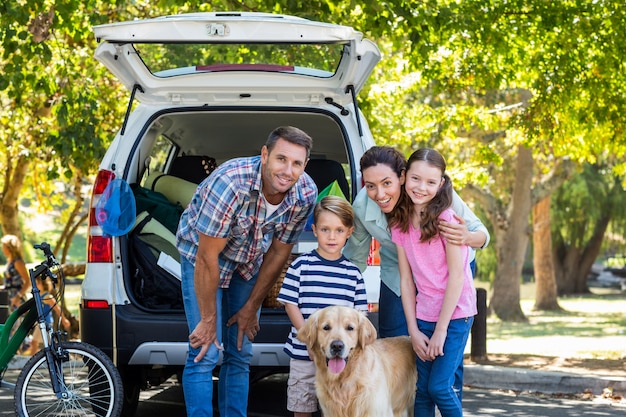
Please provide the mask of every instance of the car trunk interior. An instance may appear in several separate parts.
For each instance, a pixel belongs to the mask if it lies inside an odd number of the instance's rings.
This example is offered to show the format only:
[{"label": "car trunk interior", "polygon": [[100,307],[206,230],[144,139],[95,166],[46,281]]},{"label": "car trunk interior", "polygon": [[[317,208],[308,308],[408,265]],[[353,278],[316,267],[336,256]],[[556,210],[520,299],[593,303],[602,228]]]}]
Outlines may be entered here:
[{"label": "car trunk interior", "polygon": [[278,126],[287,125],[298,127],[314,138],[311,159],[332,159],[344,164],[348,164],[344,133],[332,115],[325,113],[301,112],[291,110],[279,111],[275,110],[265,111],[255,109],[254,111],[224,111],[216,110],[197,112],[168,113],[161,116],[153,125],[158,134],[169,139],[180,149],[180,153],[188,155],[208,155],[216,159],[218,164],[235,157],[258,155],[269,133]]},{"label": "car trunk interior", "polygon": [[[333,114],[325,112],[297,111],[290,109],[278,110],[274,107],[270,112],[259,109],[241,111],[208,109],[177,111],[160,114],[144,132],[151,140],[142,139],[136,153],[134,167],[144,167],[139,183],[145,188],[161,192],[173,203],[179,203],[185,208],[197,185],[206,175],[189,177],[174,172],[175,165],[182,160],[185,165],[202,163],[205,168],[209,159],[212,170],[216,166],[232,158],[258,155],[270,132],[278,126],[291,125],[300,128],[313,138],[313,147],[307,169],[320,191],[336,178],[346,197],[351,200],[353,188],[350,179],[354,175],[350,168],[352,155],[348,154],[346,144],[347,136]],[[302,252],[315,248],[315,238],[310,230],[305,230],[294,252]],[[265,307],[277,307],[272,299],[277,291],[271,291]],[[181,198],[183,188],[186,194]],[[124,276],[137,276],[132,273]],[[145,158],[138,155],[150,155]],[[164,181],[159,177],[168,177]],[[135,288],[135,284],[126,288]]]}]

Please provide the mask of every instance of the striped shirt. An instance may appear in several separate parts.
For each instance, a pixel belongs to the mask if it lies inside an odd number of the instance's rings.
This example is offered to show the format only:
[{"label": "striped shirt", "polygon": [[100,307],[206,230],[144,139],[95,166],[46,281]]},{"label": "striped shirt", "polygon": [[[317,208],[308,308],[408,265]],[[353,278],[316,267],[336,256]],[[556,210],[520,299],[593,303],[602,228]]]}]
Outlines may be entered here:
[{"label": "striped shirt", "polygon": [[[333,261],[322,258],[315,250],[295,259],[286,272],[277,300],[284,304],[294,304],[298,306],[305,320],[318,309],[335,305],[351,307],[361,311],[367,311],[367,300],[363,278],[358,268],[345,257]],[[310,361],[306,345],[296,338],[297,331],[293,325],[284,350],[291,358]]]},{"label": "striped shirt", "polygon": [[274,238],[285,244],[294,244],[303,230],[306,220],[312,211],[317,197],[317,189],[314,182],[306,173],[302,174],[296,183],[287,193],[275,212],[268,214],[261,193],[262,188],[261,161],[260,156],[245,158],[238,158],[227,161],[214,170],[198,187],[188,207],[182,214],[177,231],[177,246],[180,253],[194,265],[198,247],[199,233],[216,238],[227,238],[227,244],[219,256],[220,276],[220,287],[227,288],[235,271],[247,280],[252,279],[259,269],[266,251]]}]

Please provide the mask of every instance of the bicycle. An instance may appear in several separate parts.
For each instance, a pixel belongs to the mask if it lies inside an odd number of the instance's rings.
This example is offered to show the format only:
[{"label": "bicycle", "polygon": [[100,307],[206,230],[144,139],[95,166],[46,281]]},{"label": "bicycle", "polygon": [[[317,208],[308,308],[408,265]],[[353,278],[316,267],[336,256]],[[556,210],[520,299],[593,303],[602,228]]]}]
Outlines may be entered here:
[{"label": "bicycle", "polygon": [[[14,388],[14,398],[16,414],[21,417],[42,416],[84,416],[115,417],[121,414],[123,402],[123,385],[118,370],[108,356],[98,348],[87,343],[65,340],[64,332],[57,330],[45,319],[52,309],[44,300],[47,294],[42,295],[36,284],[38,278],[44,282],[49,278],[58,290],[53,300],[57,303],[62,300],[65,284],[62,269],[50,249],[50,245],[44,242],[39,245],[34,245],[35,249],[42,250],[46,259],[39,265],[29,270],[32,287],[32,297],[11,313],[4,324],[0,324],[0,386]],[[10,362],[35,324],[42,333],[43,348],[31,357],[21,371],[15,385],[3,379]],[[11,330],[21,317],[21,322],[11,335]]]}]

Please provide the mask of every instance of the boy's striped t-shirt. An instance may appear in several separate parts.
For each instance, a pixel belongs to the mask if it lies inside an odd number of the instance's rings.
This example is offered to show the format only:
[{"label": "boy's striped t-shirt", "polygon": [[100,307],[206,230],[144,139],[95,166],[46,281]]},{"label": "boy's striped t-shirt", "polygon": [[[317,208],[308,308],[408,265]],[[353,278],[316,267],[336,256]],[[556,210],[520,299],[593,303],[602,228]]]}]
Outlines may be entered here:
[{"label": "boy's striped t-shirt", "polygon": [[[294,304],[298,306],[305,320],[316,311],[324,307],[337,305],[351,307],[361,311],[367,311],[367,300],[363,278],[358,268],[344,256],[337,260],[328,260],[323,258],[314,250],[297,258],[292,262],[285,275],[277,300],[284,304]],[[293,325],[284,349],[287,354],[294,359],[311,360],[309,356],[305,345],[296,338],[297,331]]]}]

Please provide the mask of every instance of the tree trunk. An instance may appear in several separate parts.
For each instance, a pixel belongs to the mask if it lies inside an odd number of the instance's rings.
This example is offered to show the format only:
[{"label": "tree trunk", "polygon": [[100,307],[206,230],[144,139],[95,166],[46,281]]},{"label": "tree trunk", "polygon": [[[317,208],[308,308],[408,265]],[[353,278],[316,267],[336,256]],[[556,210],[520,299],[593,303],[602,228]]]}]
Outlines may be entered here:
[{"label": "tree trunk", "polygon": [[559,295],[568,295],[589,293],[589,289],[587,283],[587,278],[593,264],[597,258],[601,250],[603,239],[611,219],[610,209],[594,226],[594,233],[583,248],[562,245],[556,252],[559,256],[555,256],[555,262],[561,262],[557,270],[557,286]]},{"label": "tree trunk", "polygon": [[559,273],[557,276],[557,287],[559,295],[574,294],[575,290],[574,280],[572,278],[576,273],[578,266],[578,262],[580,258],[580,252],[579,248],[571,246],[567,247],[561,249],[562,254],[560,257],[560,268],[558,268]]},{"label": "tree trunk", "polygon": [[520,305],[520,283],[523,263],[529,239],[529,221],[531,210],[531,190],[533,170],[533,158],[531,149],[519,144],[518,149],[515,182],[507,217],[506,222],[496,222],[496,248],[498,255],[498,263],[493,286],[493,291],[490,301],[490,308],[502,321],[525,321],[526,319]]},{"label": "tree trunk", "polygon": [[86,263],[82,262],[84,263],[68,263],[62,264],[62,266],[63,274],[67,277],[75,277],[80,276],[85,274],[86,268]]},{"label": "tree trunk", "polygon": [[559,311],[561,308],[558,303],[557,294],[557,286],[554,268],[550,222],[550,213],[551,197],[548,196],[537,203],[533,208],[533,254],[534,274],[536,285],[534,310]]},{"label": "tree trunk", "polygon": [[[67,255],[73,238],[81,223],[85,221],[89,214],[87,213],[80,214],[83,209],[84,198],[82,194],[82,183],[83,175],[81,171],[74,167],[73,170],[73,188],[74,200],[73,207],[67,219],[62,232],[57,241],[53,250],[62,263],[66,262]],[[59,258],[59,250],[61,252],[61,256]]]},{"label": "tree trunk", "polygon": [[[18,156],[15,161],[7,161],[7,167],[5,173],[5,181],[0,203],[0,221],[3,235],[12,234],[18,236],[21,240],[22,238],[18,215],[19,213],[18,206],[18,200],[20,192],[22,188],[29,165],[29,160]],[[7,159],[12,159],[11,155],[7,154]]]}]

